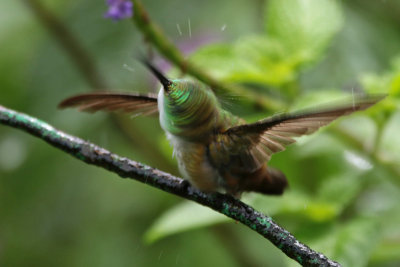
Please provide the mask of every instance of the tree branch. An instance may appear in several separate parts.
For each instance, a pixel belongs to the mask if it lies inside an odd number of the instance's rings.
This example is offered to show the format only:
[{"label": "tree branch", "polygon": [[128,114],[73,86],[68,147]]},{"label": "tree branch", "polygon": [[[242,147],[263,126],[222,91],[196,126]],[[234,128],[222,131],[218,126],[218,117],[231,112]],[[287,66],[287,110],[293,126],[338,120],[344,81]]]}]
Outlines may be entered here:
[{"label": "tree branch", "polygon": [[0,123],[22,130],[40,138],[50,144],[89,164],[95,165],[103,168],[115,173],[124,178],[130,178],[155,187],[165,191],[199,203],[242,223],[266,238],[291,258],[295,260],[304,266],[340,266],[340,264],[328,259],[326,256],[313,250],[296,240],[294,236],[278,225],[269,217],[255,210],[251,207],[240,201],[228,195],[218,193],[208,194],[204,193],[193,187],[182,179],[161,171],[112,153],[103,148],[91,143],[58,130],[46,123],[38,119],[22,113],[11,110],[0,105]]},{"label": "tree branch", "polygon": [[154,45],[161,54],[181,69],[182,72],[190,74],[199,80],[210,86],[213,90],[232,93],[246,97],[257,105],[267,110],[279,110],[285,106],[279,101],[257,93],[237,85],[226,84],[219,81],[199,67],[185,59],[184,55],[176,47],[164,34],[160,28],[151,20],[149,15],[139,0],[133,0],[134,4],[134,13],[133,20],[138,28],[146,39]]}]

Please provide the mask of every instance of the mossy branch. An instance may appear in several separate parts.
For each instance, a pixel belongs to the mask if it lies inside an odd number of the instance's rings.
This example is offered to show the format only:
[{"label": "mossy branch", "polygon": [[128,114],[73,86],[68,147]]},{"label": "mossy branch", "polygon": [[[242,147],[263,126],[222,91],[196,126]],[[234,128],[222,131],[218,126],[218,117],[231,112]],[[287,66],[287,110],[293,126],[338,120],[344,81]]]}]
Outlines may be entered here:
[{"label": "mossy branch", "polygon": [[237,85],[228,84],[220,82],[204,70],[193,63],[186,60],[184,55],[180,51],[164,34],[159,26],[154,23],[140,1],[134,0],[134,13],[133,20],[147,41],[151,43],[160,53],[178,67],[183,73],[187,73],[208,85],[214,90],[218,92],[226,92],[244,96],[258,106],[264,109],[273,111],[282,109],[285,106],[279,101],[257,93]]},{"label": "mossy branch", "polygon": [[23,130],[70,154],[74,157],[89,164],[95,165],[103,168],[115,173],[124,178],[130,178],[193,201],[208,207],[233,219],[240,222],[265,237],[288,256],[304,266],[339,266],[341,265],[329,259],[322,254],[312,250],[307,246],[295,239],[293,235],[278,225],[269,217],[255,210],[251,207],[240,201],[228,195],[218,193],[208,194],[204,193],[193,187],[182,179],[161,171],[112,153],[101,147],[71,135],[65,133],[38,119],[22,113],[0,106],[0,123],[6,125]]}]

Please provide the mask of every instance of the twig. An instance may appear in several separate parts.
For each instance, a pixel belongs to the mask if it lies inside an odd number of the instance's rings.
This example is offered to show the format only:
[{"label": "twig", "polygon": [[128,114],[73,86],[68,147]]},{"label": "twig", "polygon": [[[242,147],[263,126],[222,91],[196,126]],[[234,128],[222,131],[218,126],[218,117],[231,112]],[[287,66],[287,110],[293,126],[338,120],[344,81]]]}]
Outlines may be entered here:
[{"label": "twig", "polygon": [[169,174],[112,153],[96,145],[60,131],[48,124],[40,120],[25,114],[0,106],[0,123],[20,129],[40,138],[51,145],[56,147],[89,164],[95,165],[111,171],[124,178],[130,178],[150,185],[165,191],[196,202],[211,208],[233,219],[242,223],[266,238],[291,258],[295,260],[304,266],[339,266],[341,265],[329,259],[322,254],[312,250],[307,246],[301,243],[290,233],[278,225],[269,217],[255,210],[251,207],[240,201],[228,195],[218,193],[208,194],[202,192],[193,187],[180,178],[173,176]]},{"label": "twig", "polygon": [[45,8],[40,1],[36,0],[23,0],[32,10],[44,27],[51,33],[54,38],[64,49],[83,75],[92,88],[97,89],[104,89],[108,87],[105,82],[101,77],[93,60],[73,34],[54,14]]},{"label": "twig", "polygon": [[213,90],[232,93],[239,95],[244,96],[260,107],[269,110],[279,110],[284,108],[284,105],[279,101],[257,93],[237,85],[230,85],[222,83],[191,62],[187,61],[184,56],[168,38],[164,34],[160,28],[151,20],[149,15],[139,0],[134,0],[134,13],[133,20],[148,42],[151,42],[158,50],[164,56],[181,69],[182,72],[187,73],[195,77],[199,80],[209,85]]}]

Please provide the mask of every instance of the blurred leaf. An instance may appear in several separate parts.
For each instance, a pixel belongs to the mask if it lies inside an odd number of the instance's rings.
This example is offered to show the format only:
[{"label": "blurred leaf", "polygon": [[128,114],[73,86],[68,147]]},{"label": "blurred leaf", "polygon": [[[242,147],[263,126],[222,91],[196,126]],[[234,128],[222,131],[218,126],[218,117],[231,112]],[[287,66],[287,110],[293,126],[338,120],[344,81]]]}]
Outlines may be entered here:
[{"label": "blurred leaf", "polygon": [[362,177],[353,173],[341,173],[340,175],[336,175],[324,181],[319,189],[317,198],[321,201],[325,201],[329,203],[335,203],[338,209],[342,210],[347,205],[355,198],[362,188],[362,184],[363,182]]},{"label": "blurred leaf", "polygon": [[400,261],[400,243],[399,241],[395,242],[391,241],[393,242],[386,242],[382,243],[379,247],[374,253],[371,258],[371,262],[375,263],[379,263],[381,264],[385,262],[396,261]]},{"label": "blurred leaf", "polygon": [[274,86],[278,86],[291,81],[295,78],[297,74],[295,68],[298,62],[286,57],[284,49],[280,43],[275,40],[259,35],[257,36],[250,36],[239,39],[235,44],[234,47],[235,54],[240,58],[240,70],[230,73],[227,78],[228,80],[233,81],[252,83],[266,84]]},{"label": "blurred leaf", "polygon": [[225,79],[231,72],[239,70],[240,68],[237,63],[237,57],[233,50],[231,46],[227,44],[211,44],[213,45],[204,46],[191,55],[190,60],[197,65],[201,66],[203,68],[207,71],[211,72],[215,77],[221,79]]},{"label": "blurred leaf", "polygon": [[372,151],[372,150],[375,145],[375,140],[378,130],[377,124],[374,120],[369,117],[364,115],[369,110],[367,110],[340,120],[336,126],[343,132],[351,136],[353,140],[349,141],[353,143],[356,141],[361,144],[361,149],[368,151]]},{"label": "blurred leaf", "polygon": [[338,1],[330,0],[321,0],[317,1],[309,0],[270,0],[267,6],[267,14],[265,20],[268,37],[277,39],[286,49],[286,53],[297,59],[296,61],[303,62],[309,62],[318,59],[333,37],[340,29],[342,25],[342,16],[340,7]]},{"label": "blurred leaf", "polygon": [[340,91],[336,89],[317,89],[319,90],[314,90],[310,92],[307,92],[295,98],[295,102],[291,106],[291,110],[295,111],[305,109],[323,108],[330,107],[337,105],[343,105],[343,100],[348,99],[350,95],[344,91]]},{"label": "blurred leaf", "polygon": [[257,35],[242,37],[233,46],[227,45],[212,45],[202,48],[191,56],[192,61],[213,73],[216,77],[228,82],[236,82],[276,86],[282,86],[294,81],[299,73],[299,67],[319,58],[331,39],[341,26],[341,13],[338,5],[335,1],[325,0],[316,2],[296,0],[268,1],[268,10],[266,18],[268,36],[262,35]]},{"label": "blurred leaf", "polygon": [[398,98],[400,97],[400,56],[398,56],[392,60],[391,69],[383,74],[379,75],[375,74],[364,74],[361,80],[363,85],[369,93],[387,93]]},{"label": "blurred leaf", "polygon": [[302,148],[295,151],[296,156],[300,159],[306,159],[316,157],[327,157],[327,156],[331,157],[334,155],[340,155],[343,151],[344,147],[337,138],[323,132],[325,130],[321,130],[318,134],[309,136],[305,136],[297,139],[298,144]]},{"label": "blurred leaf", "polygon": [[400,207],[398,204],[400,200],[400,196],[398,187],[393,187],[389,184],[389,188],[382,188],[382,193],[386,195],[377,199],[380,205],[384,205],[387,209],[385,213],[381,213],[383,232],[384,230],[384,237],[382,241],[377,248],[372,256],[371,261],[374,263],[382,263],[390,261],[400,261],[400,227],[399,229],[400,221]]},{"label": "blurred leaf", "polygon": [[361,81],[367,92],[373,94],[389,94],[384,100],[379,103],[379,109],[377,108],[371,109],[370,112],[377,122],[381,124],[385,123],[387,119],[391,116],[392,112],[399,109],[400,105],[400,55],[392,61],[391,70],[390,70],[380,75],[376,74],[364,74],[361,79]]},{"label": "blurred leaf", "polygon": [[358,218],[348,223],[336,233],[336,243],[332,257],[344,266],[361,267],[367,265],[369,257],[379,241],[381,234],[381,230],[377,222],[377,218]]},{"label": "blurred leaf", "polygon": [[185,201],[170,209],[160,216],[147,231],[144,236],[145,242],[151,243],[170,235],[193,229],[207,226],[223,222],[229,221],[229,218],[206,207],[190,201]]},{"label": "blurred leaf", "polygon": [[[321,234],[316,239],[310,235],[309,240],[305,241],[308,245],[319,250],[332,259],[338,262],[343,266],[360,267],[366,266],[373,250],[379,242],[381,235],[381,229],[378,222],[380,218],[376,217],[359,217],[345,223],[338,224],[333,228]],[[288,261],[288,266],[297,266],[292,261]]]},{"label": "blurred leaf", "polygon": [[222,45],[224,44],[211,45],[201,48],[190,57],[190,60],[210,72],[217,78],[221,79],[227,82],[238,82],[254,84],[264,84],[276,86],[284,84],[293,80],[297,75],[295,68],[299,63],[286,57],[284,51],[279,43],[273,40],[260,35],[240,38],[234,45]]},{"label": "blurred leaf", "polygon": [[383,160],[387,162],[400,162],[400,140],[399,136],[400,130],[400,112],[395,112],[386,124],[385,128],[383,131],[382,136],[380,141],[380,145],[378,153]]},{"label": "blurred leaf", "polygon": [[338,209],[335,204],[324,201],[319,201],[310,197],[310,196],[299,191],[292,190],[287,192],[281,197],[261,196],[257,196],[254,200],[254,206],[261,211],[270,216],[277,215],[291,215],[298,218],[300,217],[314,222],[322,222],[329,221],[336,217],[338,213]]}]

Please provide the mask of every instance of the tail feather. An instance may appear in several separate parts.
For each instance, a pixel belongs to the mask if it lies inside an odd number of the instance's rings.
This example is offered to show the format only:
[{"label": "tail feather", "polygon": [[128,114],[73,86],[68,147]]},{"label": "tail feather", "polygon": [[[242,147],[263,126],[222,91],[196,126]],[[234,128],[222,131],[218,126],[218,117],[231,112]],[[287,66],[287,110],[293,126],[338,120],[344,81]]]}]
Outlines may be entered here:
[{"label": "tail feather", "polygon": [[271,168],[265,165],[241,181],[243,182],[241,189],[244,191],[252,191],[270,195],[282,195],[284,191],[288,186],[288,182],[284,174],[280,171],[276,169]]}]

